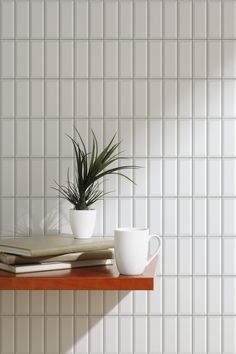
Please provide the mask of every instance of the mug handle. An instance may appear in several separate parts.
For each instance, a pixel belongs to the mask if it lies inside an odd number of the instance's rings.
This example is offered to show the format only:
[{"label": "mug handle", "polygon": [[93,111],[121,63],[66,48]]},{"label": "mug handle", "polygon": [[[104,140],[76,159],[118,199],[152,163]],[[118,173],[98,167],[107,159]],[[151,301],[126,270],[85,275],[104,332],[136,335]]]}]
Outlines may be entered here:
[{"label": "mug handle", "polygon": [[149,241],[153,238],[157,239],[158,243],[158,247],[156,251],[148,260],[146,266],[150,264],[153,259],[157,256],[160,250],[161,246],[161,238],[156,234],[151,235],[149,237]]}]

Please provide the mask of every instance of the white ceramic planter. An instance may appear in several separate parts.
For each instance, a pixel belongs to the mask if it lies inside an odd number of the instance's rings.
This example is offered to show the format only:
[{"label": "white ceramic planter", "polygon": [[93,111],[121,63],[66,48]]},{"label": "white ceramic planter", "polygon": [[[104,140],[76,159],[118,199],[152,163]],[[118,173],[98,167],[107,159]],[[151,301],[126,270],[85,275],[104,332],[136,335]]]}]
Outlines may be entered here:
[{"label": "white ceramic planter", "polygon": [[70,216],[70,223],[72,231],[73,234],[75,238],[90,238],[93,234],[95,226],[96,220],[96,211],[95,209],[89,210],[76,210],[72,209],[71,208],[69,218]]}]

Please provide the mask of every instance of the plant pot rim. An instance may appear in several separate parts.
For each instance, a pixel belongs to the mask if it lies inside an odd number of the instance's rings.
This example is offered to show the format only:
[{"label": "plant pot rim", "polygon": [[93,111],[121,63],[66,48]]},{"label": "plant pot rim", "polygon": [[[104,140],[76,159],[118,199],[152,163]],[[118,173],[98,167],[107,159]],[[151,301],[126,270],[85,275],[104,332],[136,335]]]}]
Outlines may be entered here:
[{"label": "plant pot rim", "polygon": [[77,209],[79,210],[71,208],[68,210],[72,211],[76,211],[79,212],[77,211],[82,212],[87,212],[96,211],[96,209]]}]

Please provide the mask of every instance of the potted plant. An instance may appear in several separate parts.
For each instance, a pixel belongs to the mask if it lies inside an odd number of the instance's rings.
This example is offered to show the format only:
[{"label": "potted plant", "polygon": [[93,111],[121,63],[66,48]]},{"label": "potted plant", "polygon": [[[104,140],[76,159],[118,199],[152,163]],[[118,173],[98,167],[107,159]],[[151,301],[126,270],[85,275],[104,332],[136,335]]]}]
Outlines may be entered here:
[{"label": "potted plant", "polygon": [[133,183],[133,180],[120,171],[128,169],[133,169],[137,167],[133,165],[126,165],[114,166],[114,163],[119,161],[125,159],[118,150],[121,142],[115,143],[115,134],[105,148],[99,153],[97,138],[92,130],[92,147],[91,152],[87,152],[85,144],[77,129],[75,127],[75,131],[77,139],[68,136],[72,142],[75,156],[75,160],[74,177],[73,182],[70,178],[70,173],[68,168],[67,177],[67,185],[58,184],[55,180],[57,187],[52,187],[58,191],[61,197],[69,201],[74,206],[70,211],[70,220],[71,228],[75,238],[88,238],[92,236],[94,230],[96,219],[96,210],[92,208],[94,203],[104,197],[106,193],[99,189],[103,181],[103,177],[116,174],[124,177]]}]

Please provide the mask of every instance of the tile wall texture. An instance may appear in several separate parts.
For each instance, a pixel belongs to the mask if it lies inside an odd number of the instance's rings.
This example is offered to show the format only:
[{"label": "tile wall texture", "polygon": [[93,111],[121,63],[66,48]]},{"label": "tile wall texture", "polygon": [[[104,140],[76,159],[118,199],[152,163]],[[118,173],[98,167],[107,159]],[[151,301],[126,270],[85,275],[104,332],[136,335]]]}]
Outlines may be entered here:
[{"label": "tile wall texture", "polygon": [[230,0],[147,0],[73,0],[0,0],[0,173],[0,227],[2,236],[68,232],[67,205],[58,199],[57,193],[51,188],[54,179],[65,182],[66,170],[73,165],[72,149],[66,134],[73,134],[73,125],[77,127],[86,141],[94,130],[102,147],[117,130],[126,156],[133,162],[145,167],[135,172],[136,187],[115,177],[105,183],[105,190],[115,191],[97,205],[98,215],[96,235],[110,236],[116,226],[149,226],[151,231],[160,233],[163,241],[162,254],[159,258],[155,292],[142,292],[2,291],[0,295],[0,353],[59,353],[63,354],[110,353],[186,353],[236,353],[236,222],[236,186],[235,182],[236,152],[235,134],[236,130],[236,1]]}]

